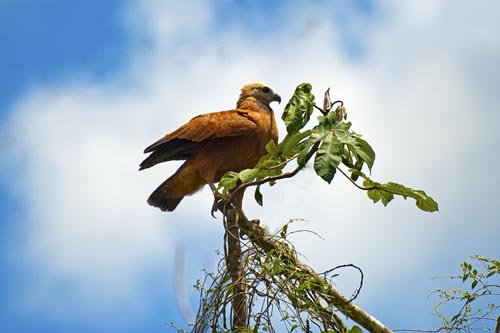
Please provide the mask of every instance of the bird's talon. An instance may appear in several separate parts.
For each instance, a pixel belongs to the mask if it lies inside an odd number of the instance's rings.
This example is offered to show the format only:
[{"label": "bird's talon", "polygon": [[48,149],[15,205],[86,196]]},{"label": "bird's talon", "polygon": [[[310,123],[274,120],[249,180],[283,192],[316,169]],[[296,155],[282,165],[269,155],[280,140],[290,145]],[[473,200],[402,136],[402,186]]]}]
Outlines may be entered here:
[{"label": "bird's talon", "polygon": [[217,210],[216,208],[215,210],[213,205],[211,211],[211,216],[214,218],[216,218],[215,213]]},{"label": "bird's talon", "polygon": [[219,211],[224,212],[225,206],[224,201],[225,203],[224,197],[221,195],[214,195],[215,198],[211,209],[211,214],[215,219],[215,212]]}]

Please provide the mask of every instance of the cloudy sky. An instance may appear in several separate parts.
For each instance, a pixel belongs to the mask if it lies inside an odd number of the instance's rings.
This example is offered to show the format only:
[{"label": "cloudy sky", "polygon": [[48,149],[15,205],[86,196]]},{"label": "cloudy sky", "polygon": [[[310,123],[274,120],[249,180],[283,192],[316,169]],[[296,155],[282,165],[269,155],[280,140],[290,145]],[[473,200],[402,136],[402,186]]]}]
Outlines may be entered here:
[{"label": "cloudy sky", "polygon": [[[185,327],[187,318],[180,313],[174,285],[175,253],[184,252],[184,280],[193,312],[198,298],[191,286],[206,268],[213,268],[222,245],[222,220],[210,218],[211,196],[207,190],[185,199],[174,213],[166,214],[146,205],[147,195],[180,165],[173,163],[138,172],[143,148],[197,114],[233,108],[242,85],[256,81],[268,82],[287,101],[298,83],[310,82],[318,99],[331,86],[333,98],[344,100],[354,130],[370,142],[378,155],[372,175],[375,180],[400,182],[412,187],[424,189],[440,203],[440,212],[431,214],[419,211],[411,200],[396,200],[387,207],[375,205],[360,191],[338,176],[330,186],[306,169],[294,179],[263,190],[265,207],[259,207],[248,198],[244,203],[248,214],[275,230],[292,218],[304,218],[295,228],[312,230],[323,236],[323,240],[306,233],[292,239],[309,264],[319,271],[350,262],[361,267],[365,274],[364,288],[356,302],[392,328],[432,329],[439,325],[430,308],[438,301],[426,297],[434,288],[456,286],[433,277],[458,273],[458,263],[475,253],[498,258],[500,254],[499,135],[500,75],[500,5],[489,1],[297,1],[281,2],[237,0],[203,1],[135,0],[115,1],[0,0],[0,325],[5,332],[167,332],[170,321]],[[356,275],[346,271],[338,280],[338,287],[350,296],[356,283]],[[286,103],[273,106],[279,116]]]}]

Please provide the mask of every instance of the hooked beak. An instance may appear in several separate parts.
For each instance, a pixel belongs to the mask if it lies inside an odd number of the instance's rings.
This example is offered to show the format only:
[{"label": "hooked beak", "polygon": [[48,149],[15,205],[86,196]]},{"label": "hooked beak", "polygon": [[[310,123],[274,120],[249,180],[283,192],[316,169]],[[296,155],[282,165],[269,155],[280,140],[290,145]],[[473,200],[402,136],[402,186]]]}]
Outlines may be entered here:
[{"label": "hooked beak", "polygon": [[276,101],[280,104],[281,102],[281,98],[278,94],[274,94],[273,99],[271,100]]}]

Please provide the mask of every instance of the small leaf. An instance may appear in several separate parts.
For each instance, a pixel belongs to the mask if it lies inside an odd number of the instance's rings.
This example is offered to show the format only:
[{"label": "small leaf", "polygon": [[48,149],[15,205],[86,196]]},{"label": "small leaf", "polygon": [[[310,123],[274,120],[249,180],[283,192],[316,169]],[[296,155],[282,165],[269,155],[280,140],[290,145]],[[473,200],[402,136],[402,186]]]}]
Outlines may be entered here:
[{"label": "small leaf", "polygon": [[474,280],[471,285],[471,289],[474,289],[477,285],[479,281],[478,280]]},{"label": "small leaf", "polygon": [[260,169],[245,169],[239,172],[239,179],[244,183],[250,182],[254,180],[256,177],[259,170]]},{"label": "small leaf", "polygon": [[221,179],[219,182],[218,187],[219,189],[223,188],[223,195],[227,194],[227,191],[233,189],[237,184],[240,179],[238,173],[234,172],[230,171],[232,172],[227,172]]},{"label": "small leaf", "polygon": [[345,332],[347,333],[363,333],[363,330],[359,327],[355,325],[356,326],[354,326],[350,329]]},{"label": "small leaf", "polygon": [[291,303],[294,308],[297,308],[299,304],[298,301],[298,300],[294,295],[290,294],[291,295],[288,295],[289,300],[290,298]]},{"label": "small leaf", "polygon": [[270,140],[266,145],[265,148],[268,153],[273,156],[275,156],[279,154],[279,150],[274,140]]},{"label": "small leaf", "polygon": [[272,274],[275,275],[276,275],[280,274],[283,270],[283,268],[281,260],[275,260],[273,264]]},{"label": "small leaf", "polygon": [[261,206],[263,206],[263,198],[262,194],[260,190],[260,185],[258,185],[255,190],[254,197],[257,203]]},{"label": "small leaf", "polygon": [[357,177],[355,178],[360,177],[366,180],[364,186],[370,188],[375,186],[375,183],[370,179],[362,172],[359,170],[354,168],[350,168],[349,171],[351,174],[356,176]]},{"label": "small leaf", "polygon": [[281,238],[286,239],[287,232],[288,226],[290,224],[285,224],[282,228],[280,234]]}]

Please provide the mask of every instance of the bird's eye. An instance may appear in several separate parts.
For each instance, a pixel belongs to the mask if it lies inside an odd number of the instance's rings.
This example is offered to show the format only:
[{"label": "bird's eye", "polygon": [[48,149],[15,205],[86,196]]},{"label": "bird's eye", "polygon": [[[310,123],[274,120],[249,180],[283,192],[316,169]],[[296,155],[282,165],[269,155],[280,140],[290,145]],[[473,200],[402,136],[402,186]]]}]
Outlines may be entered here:
[{"label": "bird's eye", "polygon": [[270,88],[266,86],[262,88],[262,91],[265,93],[269,93],[270,89]]}]

